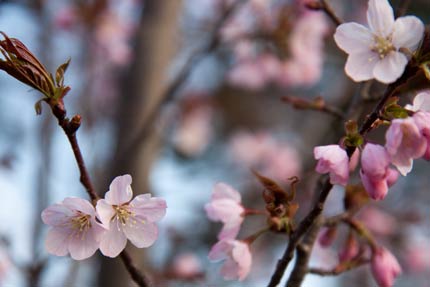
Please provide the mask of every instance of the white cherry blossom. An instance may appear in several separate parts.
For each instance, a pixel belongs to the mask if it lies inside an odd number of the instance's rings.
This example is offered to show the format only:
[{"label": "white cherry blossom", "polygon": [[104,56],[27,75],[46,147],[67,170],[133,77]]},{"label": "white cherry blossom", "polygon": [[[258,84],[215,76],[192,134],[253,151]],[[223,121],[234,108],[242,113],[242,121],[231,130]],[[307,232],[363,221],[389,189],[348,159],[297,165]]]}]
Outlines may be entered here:
[{"label": "white cherry blossom", "polygon": [[366,81],[374,78],[379,81],[386,84],[395,82],[403,73],[408,62],[408,58],[418,47],[424,35],[424,25],[421,20],[414,16],[406,16],[395,19],[393,9],[387,0],[369,0],[367,14],[368,27],[355,23],[346,23],[339,26],[336,30],[334,37],[336,44],[349,55],[345,67],[346,74],[355,81]]}]

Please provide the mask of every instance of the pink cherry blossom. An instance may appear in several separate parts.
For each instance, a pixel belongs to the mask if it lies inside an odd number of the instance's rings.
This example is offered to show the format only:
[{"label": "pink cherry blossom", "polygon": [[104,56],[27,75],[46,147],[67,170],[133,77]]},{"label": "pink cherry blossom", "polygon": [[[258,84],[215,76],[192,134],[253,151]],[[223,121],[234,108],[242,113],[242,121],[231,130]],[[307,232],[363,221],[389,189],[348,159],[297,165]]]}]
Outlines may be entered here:
[{"label": "pink cherry blossom", "polygon": [[362,153],[360,175],[364,186],[370,197],[376,200],[381,200],[386,196],[389,187],[397,181],[398,173],[389,167],[390,163],[390,156],[384,147],[379,145],[367,143]]},{"label": "pink cherry blossom", "polygon": [[386,237],[392,235],[396,232],[397,228],[397,222],[396,218],[384,211],[375,207],[369,205],[360,211],[358,217],[365,225],[371,232],[377,235],[384,236]]},{"label": "pink cherry blossom", "polygon": [[413,105],[406,105],[405,108],[415,112],[419,111],[430,112],[430,92],[428,91],[424,91],[426,92],[422,92],[416,95],[413,101]]},{"label": "pink cherry blossom", "polygon": [[371,268],[373,276],[380,287],[389,287],[393,286],[395,278],[401,274],[402,270],[396,258],[392,254],[392,253],[385,248],[381,247],[373,252],[371,262]]},{"label": "pink cherry blossom", "polygon": [[252,257],[249,249],[249,245],[243,241],[227,239],[228,240],[222,240],[216,243],[212,248],[208,256],[210,260],[214,261],[225,260],[224,264],[221,270],[221,273],[226,280],[244,280],[250,271],[251,266],[252,262]]},{"label": "pink cherry blossom", "polygon": [[425,160],[430,160],[430,112],[424,112],[418,111],[420,112],[415,113],[413,117],[414,120],[421,134],[425,140],[426,142],[426,147],[425,152],[423,156]]},{"label": "pink cherry blossom", "polygon": [[[383,83],[391,83],[397,80],[402,74],[408,62],[408,54],[415,52],[423,37],[424,31],[424,26],[420,19],[414,16],[410,16],[400,17],[395,20],[393,10],[387,0],[368,0],[367,20],[369,28],[356,23],[346,23],[339,26],[336,30],[334,37],[336,44],[349,55],[345,67],[345,73],[355,81],[366,81],[374,78]],[[403,48],[409,51],[407,54],[403,53]]]},{"label": "pink cherry blossom", "polygon": [[137,195],[132,201],[133,193],[131,187],[132,179],[130,175],[123,175],[115,178],[110,185],[109,190],[105,195],[105,199],[98,200],[96,208],[98,217],[103,224],[109,228],[105,233],[100,242],[100,250],[105,256],[112,257],[116,257],[125,247],[128,238],[137,248],[143,248],[151,246],[158,237],[158,229],[154,222],[161,220],[165,216],[166,210],[166,203],[164,199],[152,197],[148,194]]},{"label": "pink cherry blossom", "polygon": [[421,157],[425,154],[427,146],[427,140],[422,134],[414,118],[410,117],[405,119],[397,119],[393,120],[386,134],[386,149],[391,158],[392,164],[396,166],[400,173],[404,176],[412,170],[413,160]]},{"label": "pink cherry blossom", "polygon": [[328,145],[326,146],[319,146],[314,148],[314,158],[319,161],[316,167],[316,171],[321,174],[330,173],[330,182],[333,184],[339,184],[345,186],[347,185],[349,177],[349,162],[347,154],[345,150],[338,145]]},{"label": "pink cherry blossom", "polygon": [[213,190],[211,202],[205,205],[205,209],[209,218],[214,221],[220,221],[224,223],[223,228],[218,236],[218,239],[232,239],[236,237],[239,232],[242,223],[245,217],[243,217],[245,210],[241,203],[241,197],[240,193],[230,186],[224,183],[217,183]]},{"label": "pink cherry blossom", "polygon": [[63,200],[61,203],[50,206],[43,211],[41,216],[44,223],[52,227],[48,232],[45,244],[47,251],[52,254],[59,256],[64,256],[69,253],[72,258],[76,260],[81,260],[92,256],[99,247],[99,243],[105,231],[105,229],[95,220],[95,210],[91,203],[83,199],[70,197]]},{"label": "pink cherry blossom", "polygon": [[337,227],[327,227],[323,229],[322,230],[318,237],[318,243],[323,247],[327,247],[331,246],[336,238],[337,234]]},{"label": "pink cherry blossom", "polygon": [[186,279],[192,279],[201,275],[202,275],[202,263],[196,255],[190,252],[186,252],[188,253],[183,253],[176,256],[173,262],[172,271],[175,276],[179,278]]}]

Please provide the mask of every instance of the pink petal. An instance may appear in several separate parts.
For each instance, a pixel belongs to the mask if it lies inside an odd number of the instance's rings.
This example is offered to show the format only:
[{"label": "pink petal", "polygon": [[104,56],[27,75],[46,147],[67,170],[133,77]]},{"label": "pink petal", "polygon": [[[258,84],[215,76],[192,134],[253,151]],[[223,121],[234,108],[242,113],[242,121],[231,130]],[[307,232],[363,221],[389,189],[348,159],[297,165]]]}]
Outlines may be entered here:
[{"label": "pink petal", "polygon": [[63,205],[61,204],[55,204],[46,208],[41,214],[42,220],[45,224],[53,226],[61,226],[65,224],[69,221],[69,217],[74,215],[74,213],[69,209]]},{"label": "pink petal", "polygon": [[372,34],[367,27],[356,23],[345,23],[338,26],[334,35],[334,39],[339,48],[349,54],[354,53],[360,53],[369,51],[369,47],[371,47],[373,43],[374,39]]},{"label": "pink petal", "polygon": [[220,272],[224,279],[227,280],[235,280],[239,279],[239,268],[238,264],[233,258],[229,257],[227,257],[222,267]]},{"label": "pink petal", "polygon": [[382,179],[385,175],[388,167],[390,163],[390,159],[387,152],[383,146],[369,143],[364,147],[362,154],[361,160],[361,164],[363,171],[367,174],[371,174],[373,178],[378,178]]},{"label": "pink petal", "polygon": [[140,221],[136,221],[131,224],[126,224],[128,225],[123,226],[124,233],[129,240],[138,248],[145,248],[151,246],[156,240],[158,236],[158,229],[155,224],[150,222],[144,223]]},{"label": "pink petal", "polygon": [[53,228],[48,231],[45,242],[45,246],[47,251],[52,254],[58,256],[64,256],[68,254],[68,245],[67,241],[70,234],[70,230],[57,228]]},{"label": "pink petal", "polygon": [[388,191],[388,187],[387,183],[385,179],[372,178],[366,174],[361,170],[360,172],[360,176],[364,187],[369,195],[369,196],[375,200],[380,200],[384,199]]},{"label": "pink petal", "polygon": [[416,50],[424,35],[424,25],[420,19],[414,16],[407,16],[403,17],[397,18],[394,24],[394,31],[392,37],[392,41],[394,46],[398,49],[403,48],[407,48],[412,54]]},{"label": "pink petal", "polygon": [[241,196],[239,192],[229,185],[224,183],[217,183],[214,187],[212,193],[212,200],[219,199],[231,199],[236,202],[239,203],[241,202]]},{"label": "pink petal", "polygon": [[120,205],[128,202],[131,200],[133,193],[131,187],[132,180],[131,176],[127,174],[128,175],[119,176],[114,179],[110,185],[109,190],[105,195],[105,198],[108,203],[112,205]]},{"label": "pink petal", "polygon": [[71,210],[76,210],[86,214],[93,215],[95,214],[95,211],[93,205],[88,201],[81,198],[73,197],[68,197],[63,200],[62,204]]},{"label": "pink petal", "polygon": [[205,205],[205,209],[209,218],[214,221],[221,221],[224,223],[231,221],[237,221],[241,216],[244,211],[243,207],[235,202],[229,199],[219,199]]},{"label": "pink petal", "polygon": [[111,220],[115,215],[115,211],[112,206],[105,200],[103,199],[101,199],[97,201],[96,209],[98,217],[103,224],[104,225],[109,228]]},{"label": "pink petal", "polygon": [[104,256],[113,257],[111,258],[118,256],[125,247],[127,242],[127,238],[117,224],[121,225],[116,220],[111,222],[109,230],[104,233],[100,242],[100,250]]},{"label": "pink petal", "polygon": [[75,260],[82,260],[91,257],[96,251],[99,247],[99,244],[94,236],[93,232],[87,232],[83,235],[80,236],[78,235],[71,236],[68,242],[68,247],[71,257]]},{"label": "pink petal", "polygon": [[150,222],[155,222],[161,220],[165,216],[167,207],[165,199],[153,197],[152,199],[150,194],[142,194],[144,195],[139,195],[134,198],[130,204],[132,211],[141,216],[145,217],[145,221],[146,220]]},{"label": "pink petal", "polygon": [[220,240],[233,239],[237,236],[240,230],[241,224],[243,220],[239,220],[236,222],[231,222],[227,224],[224,224],[223,228],[222,229],[217,238]]},{"label": "pink petal", "polygon": [[228,256],[227,255],[233,247],[231,242],[233,241],[231,240],[222,240],[218,242],[211,248],[208,257],[211,261],[218,261],[226,258]]},{"label": "pink petal", "polygon": [[248,275],[251,268],[252,261],[252,257],[249,249],[249,245],[248,244],[241,241],[235,241],[235,245],[232,251],[232,256],[234,260],[238,263],[239,267],[238,274],[239,280],[242,280]]},{"label": "pink petal", "polygon": [[375,79],[383,83],[388,84],[395,82],[403,73],[408,61],[407,57],[402,53],[393,51],[388,54],[382,59],[376,63],[373,73]]},{"label": "pink petal", "polygon": [[389,168],[387,172],[386,178],[388,187],[390,187],[395,184],[398,178],[399,174],[396,170]]},{"label": "pink petal", "polygon": [[373,73],[375,65],[379,62],[379,56],[375,53],[369,50],[369,51],[358,53],[350,54],[347,60],[345,67],[345,73],[352,79],[357,82],[370,80],[374,77]]},{"label": "pink petal", "polygon": [[430,92],[422,92],[415,96],[415,97],[413,101],[413,106],[409,105],[407,105],[404,107],[413,111],[419,111],[430,112]]},{"label": "pink petal", "polygon": [[369,0],[368,8],[367,13],[367,20],[371,30],[376,34],[380,36],[387,37],[392,33],[394,25],[394,14],[392,8],[387,0]]}]

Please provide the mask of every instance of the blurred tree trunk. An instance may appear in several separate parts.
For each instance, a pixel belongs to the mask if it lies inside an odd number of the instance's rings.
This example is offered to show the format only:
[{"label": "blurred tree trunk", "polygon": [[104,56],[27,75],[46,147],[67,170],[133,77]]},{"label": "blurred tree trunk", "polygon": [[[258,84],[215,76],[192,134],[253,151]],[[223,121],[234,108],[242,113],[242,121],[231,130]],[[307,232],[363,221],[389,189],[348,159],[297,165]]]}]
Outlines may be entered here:
[{"label": "blurred tree trunk", "polygon": [[[149,192],[148,183],[148,176],[150,168],[159,148],[160,139],[153,131],[139,145],[135,145],[133,150],[125,150],[145,122],[148,111],[152,109],[160,99],[167,82],[167,71],[173,51],[175,47],[178,21],[177,17],[181,9],[181,1],[167,1],[153,0],[146,1],[136,38],[135,56],[128,75],[124,81],[123,89],[119,100],[117,117],[116,121],[117,127],[117,148],[113,160],[106,173],[111,178],[105,177],[109,182],[115,176],[128,173],[133,176],[133,188],[134,194]],[[119,258],[113,259],[103,258],[99,278],[99,285],[104,287],[113,286],[130,286],[130,278],[122,264]],[[144,263],[144,250],[139,250],[129,244],[128,248],[137,266],[145,266],[145,271],[152,273]],[[108,186],[108,182],[103,186]]]}]

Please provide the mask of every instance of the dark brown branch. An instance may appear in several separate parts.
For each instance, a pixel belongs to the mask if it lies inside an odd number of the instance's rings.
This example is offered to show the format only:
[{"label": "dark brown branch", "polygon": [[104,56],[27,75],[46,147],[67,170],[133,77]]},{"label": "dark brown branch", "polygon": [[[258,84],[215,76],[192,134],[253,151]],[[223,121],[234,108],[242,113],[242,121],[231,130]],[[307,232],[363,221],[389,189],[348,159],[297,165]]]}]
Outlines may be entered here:
[{"label": "dark brown branch", "polygon": [[209,41],[204,45],[192,53],[190,58],[186,62],[180,71],[161,96],[158,101],[152,109],[148,111],[145,122],[136,135],[125,149],[125,153],[132,153],[140,143],[145,140],[160,112],[163,106],[173,100],[175,96],[184,85],[195,66],[208,55],[215,51],[221,43],[220,32],[222,28],[226,23],[234,14],[235,11],[242,5],[248,1],[246,0],[236,0],[233,4],[226,8],[212,29]]},{"label": "dark brown branch", "polygon": [[134,264],[129,254],[124,250],[120,255],[121,258],[127,270],[135,283],[136,283],[141,287],[143,287],[150,286],[148,282],[150,282],[148,278],[138,270],[138,269]]},{"label": "dark brown branch", "polygon": [[315,241],[317,237],[321,222],[322,222],[322,214],[315,219],[315,220],[311,228],[306,235],[302,242],[298,245],[296,249],[297,255],[297,259],[290,277],[286,283],[286,287],[296,287],[300,286],[303,280],[307,273],[307,268]]},{"label": "dark brown branch", "polygon": [[284,253],[281,259],[278,260],[277,266],[274,272],[268,285],[270,287],[274,287],[278,285],[282,278],[286,268],[294,256],[294,252],[303,235],[313,226],[316,220],[321,213],[328,195],[333,186],[329,181],[329,178],[325,176],[322,176],[319,181],[319,185],[321,192],[317,200],[312,209],[308,214],[302,221],[296,231],[291,235],[290,240]]}]

